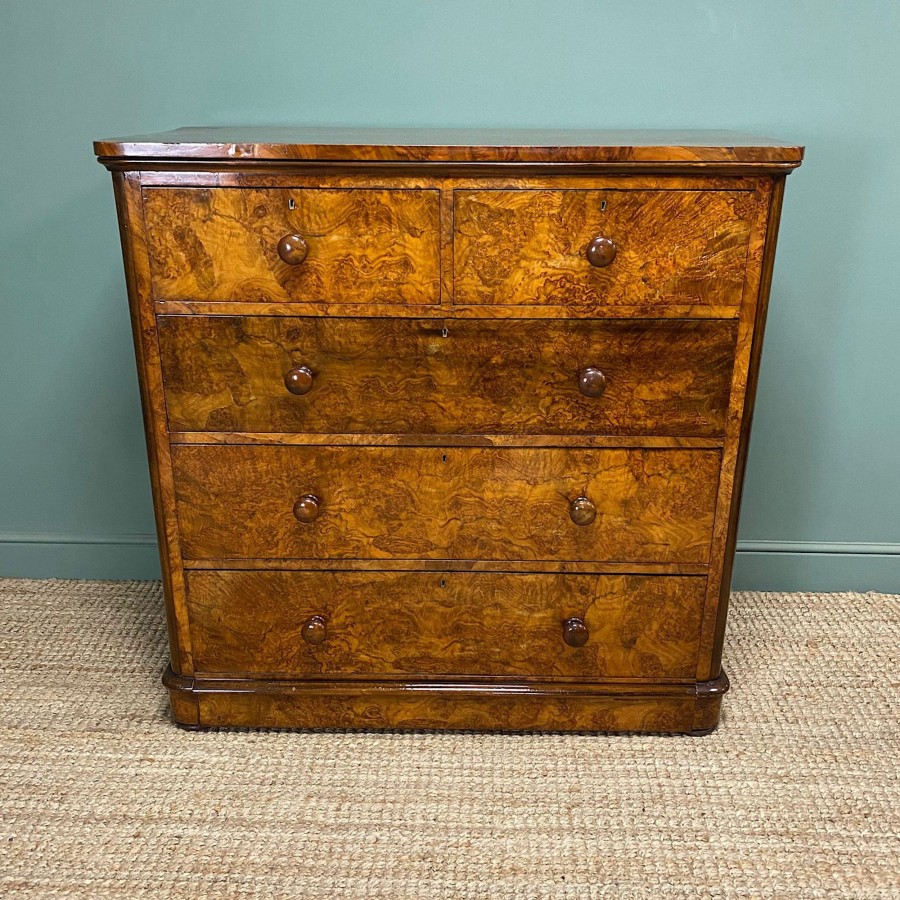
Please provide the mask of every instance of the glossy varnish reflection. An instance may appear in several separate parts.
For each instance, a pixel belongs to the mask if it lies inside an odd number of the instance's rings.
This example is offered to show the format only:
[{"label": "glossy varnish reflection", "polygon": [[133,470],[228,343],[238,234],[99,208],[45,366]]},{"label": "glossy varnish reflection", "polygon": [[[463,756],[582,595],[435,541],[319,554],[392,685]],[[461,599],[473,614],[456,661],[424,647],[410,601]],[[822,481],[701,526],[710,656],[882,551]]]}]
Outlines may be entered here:
[{"label": "glossy varnish reflection", "polygon": [[489,434],[612,434],[713,437],[724,433],[737,327],[734,321],[678,320],[582,320],[566,322],[525,319],[507,321],[255,316],[229,317],[163,316],[158,319],[160,348],[166,381],[169,426],[172,431]]},{"label": "glossy varnish reflection", "polygon": [[[693,677],[705,585],[703,577],[483,573],[226,571],[193,572],[188,576],[189,608],[197,671],[210,675],[229,674],[326,678],[330,676],[521,676],[533,678],[580,678],[683,679]],[[588,635],[581,647],[566,643],[565,623],[577,616]],[[304,641],[303,628],[312,618],[319,618],[325,635],[319,644]]]},{"label": "glossy varnish reflection", "polygon": [[147,228],[155,299],[230,301],[287,301],[420,304],[437,303],[439,296],[439,192],[435,190],[383,190],[145,189],[144,212]]},{"label": "glossy varnish reflection", "polygon": [[785,174],[801,162],[803,148],[746,136],[685,133],[190,129],[95,144],[114,175],[146,426],[170,634],[171,666],[165,677],[174,719],[185,727],[236,726],[708,732],[716,726],[727,681],[720,664],[739,500]]},{"label": "glossy varnish reflection", "polygon": [[[562,190],[544,191],[513,190],[509,191],[457,191],[454,200],[454,300],[461,304],[530,304],[606,306],[683,303],[738,305],[741,299],[754,204],[760,201],[753,193],[721,191]],[[600,258],[591,252],[599,242],[613,248]]]},{"label": "glossy varnish reflection", "polygon": [[[362,558],[404,559],[577,560],[704,563],[708,562],[720,453],[714,450],[503,448],[436,448],[331,446],[178,446],[172,448],[177,502],[184,554],[193,558]],[[596,517],[589,525],[578,525],[572,518],[572,503],[583,497],[595,507]],[[316,496],[317,515],[299,524],[293,510],[299,497]]]}]

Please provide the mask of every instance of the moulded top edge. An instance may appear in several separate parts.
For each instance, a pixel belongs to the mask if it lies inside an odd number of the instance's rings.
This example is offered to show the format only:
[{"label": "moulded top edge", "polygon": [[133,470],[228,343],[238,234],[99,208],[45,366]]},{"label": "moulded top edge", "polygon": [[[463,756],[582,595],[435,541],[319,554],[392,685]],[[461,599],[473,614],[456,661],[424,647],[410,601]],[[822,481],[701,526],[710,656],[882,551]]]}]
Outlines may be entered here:
[{"label": "moulded top edge", "polygon": [[94,150],[101,159],[238,161],[247,160],[350,162],[423,162],[671,164],[743,164],[792,168],[802,163],[803,146],[737,132],[711,131],[488,129],[416,129],[296,127],[213,127],[176,129],[172,131],[95,141]]}]

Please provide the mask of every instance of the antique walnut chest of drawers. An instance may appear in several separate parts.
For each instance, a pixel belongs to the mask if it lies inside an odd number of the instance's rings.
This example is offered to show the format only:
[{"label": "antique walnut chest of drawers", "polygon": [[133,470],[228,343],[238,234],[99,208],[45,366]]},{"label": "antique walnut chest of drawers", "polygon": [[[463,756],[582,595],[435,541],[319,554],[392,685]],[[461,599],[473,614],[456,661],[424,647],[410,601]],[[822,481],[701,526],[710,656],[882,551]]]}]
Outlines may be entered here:
[{"label": "antique walnut chest of drawers", "polygon": [[677,133],[186,129],[95,144],[96,154],[113,172],[145,416],[169,627],[171,666],[164,676],[175,721],[187,727],[222,726],[629,730],[705,733],[715,727],[727,686],[721,656],[741,486],[785,176],[802,161],[802,148],[733,134]]}]

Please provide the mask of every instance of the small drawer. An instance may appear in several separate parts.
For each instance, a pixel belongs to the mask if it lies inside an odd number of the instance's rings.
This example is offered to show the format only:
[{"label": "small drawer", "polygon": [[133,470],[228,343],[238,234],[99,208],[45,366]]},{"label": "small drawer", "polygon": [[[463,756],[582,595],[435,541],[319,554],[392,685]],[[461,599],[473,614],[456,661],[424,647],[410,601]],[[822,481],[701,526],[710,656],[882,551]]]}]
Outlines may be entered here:
[{"label": "small drawer", "polygon": [[360,676],[533,676],[545,679],[650,678],[690,679],[694,676],[706,579],[694,576],[632,576],[474,573],[376,572],[195,571],[188,574],[188,608],[194,661],[199,675],[297,677]]},{"label": "small drawer", "polygon": [[172,451],[183,555],[189,559],[254,558],[258,559],[303,558],[558,560],[703,563],[708,561],[720,456],[719,450],[694,450],[326,446],[174,445]]},{"label": "small drawer", "polygon": [[752,192],[651,190],[459,190],[454,193],[454,303],[459,304],[544,304],[573,307],[651,307],[711,305],[737,306],[741,302],[750,235],[758,201]]},{"label": "small drawer", "polygon": [[249,317],[160,316],[158,323],[170,431],[216,431],[305,433],[482,434],[616,434],[717,437],[724,433],[738,324],[732,320],[458,320]]},{"label": "small drawer", "polygon": [[254,301],[325,303],[434,304],[440,301],[439,194],[437,190],[200,188],[144,188],[143,197],[153,291],[157,300]]}]

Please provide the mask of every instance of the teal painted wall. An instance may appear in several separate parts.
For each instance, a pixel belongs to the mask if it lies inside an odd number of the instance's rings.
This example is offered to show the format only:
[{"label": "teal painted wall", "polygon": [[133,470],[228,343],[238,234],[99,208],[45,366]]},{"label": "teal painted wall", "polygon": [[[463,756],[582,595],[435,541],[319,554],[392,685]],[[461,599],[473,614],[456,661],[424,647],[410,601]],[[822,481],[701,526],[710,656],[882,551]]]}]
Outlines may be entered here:
[{"label": "teal painted wall", "polygon": [[735,0],[614,2],[465,0],[257,0],[33,1],[0,6],[0,378],[0,575],[143,578],[155,574],[150,498],[110,178],[91,156],[91,139],[189,124],[236,123],[735,128],[806,143],[807,163],[789,179],[745,497],[736,585],[769,588],[900,588],[900,294],[900,115],[900,4],[895,0]]}]

